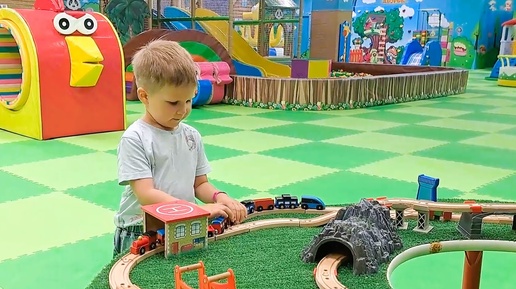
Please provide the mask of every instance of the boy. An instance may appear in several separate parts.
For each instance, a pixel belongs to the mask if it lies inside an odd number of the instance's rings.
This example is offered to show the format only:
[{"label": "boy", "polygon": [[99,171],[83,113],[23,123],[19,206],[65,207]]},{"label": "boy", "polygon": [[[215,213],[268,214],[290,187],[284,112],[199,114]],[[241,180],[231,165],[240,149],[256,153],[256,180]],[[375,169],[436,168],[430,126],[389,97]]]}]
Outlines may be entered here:
[{"label": "boy", "polygon": [[235,223],[243,222],[247,215],[246,208],[239,202],[231,198],[225,193],[219,191],[208,182],[207,175],[211,169],[205,154],[201,136],[197,130],[181,121],[189,115],[191,108],[191,102],[197,88],[197,74],[195,64],[188,52],[175,42],[162,40],[156,40],[143,47],[135,54],[132,62],[134,76],[136,80],[138,98],[145,105],[146,113],[126,129],[120,141],[118,148],[118,176],[120,185],[125,185],[125,190],[122,196],[119,210],[115,216],[116,229],[114,239],[114,256],[128,249],[133,241],[143,233],[141,206],[161,202],[165,202],[180,199],[195,203],[197,198],[204,203],[201,207],[210,213],[210,218],[221,216],[227,217]]}]

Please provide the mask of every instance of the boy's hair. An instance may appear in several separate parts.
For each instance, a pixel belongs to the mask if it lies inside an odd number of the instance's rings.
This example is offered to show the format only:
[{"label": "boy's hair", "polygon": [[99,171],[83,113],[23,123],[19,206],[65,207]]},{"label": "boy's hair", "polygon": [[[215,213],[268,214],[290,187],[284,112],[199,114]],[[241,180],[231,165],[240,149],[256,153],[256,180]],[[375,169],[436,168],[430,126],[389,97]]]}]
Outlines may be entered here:
[{"label": "boy's hair", "polygon": [[143,46],[133,57],[132,62],[134,78],[137,86],[145,89],[149,93],[154,92],[168,85],[178,86],[189,85],[197,85],[197,68],[190,54],[182,47],[178,43],[174,41],[163,40],[159,39],[151,42]]}]

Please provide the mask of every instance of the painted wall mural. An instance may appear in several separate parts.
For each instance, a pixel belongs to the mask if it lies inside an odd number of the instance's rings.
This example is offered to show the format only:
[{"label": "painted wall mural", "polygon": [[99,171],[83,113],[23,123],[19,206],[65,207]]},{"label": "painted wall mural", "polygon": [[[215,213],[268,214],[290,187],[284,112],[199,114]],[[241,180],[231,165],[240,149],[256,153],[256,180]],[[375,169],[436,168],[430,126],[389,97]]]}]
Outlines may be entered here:
[{"label": "painted wall mural", "polygon": [[99,0],[63,0],[66,9],[70,10],[79,11],[92,11],[99,12]]},{"label": "painted wall mural", "polygon": [[395,64],[399,64],[405,48],[408,43],[416,39],[423,45],[432,40],[438,41],[441,45],[442,53],[442,64],[453,67],[476,68],[490,67],[495,63],[499,48],[501,28],[501,23],[512,18],[514,9],[512,0],[453,0],[449,1],[435,0],[357,0],[353,13],[353,22],[350,37],[350,61]]}]

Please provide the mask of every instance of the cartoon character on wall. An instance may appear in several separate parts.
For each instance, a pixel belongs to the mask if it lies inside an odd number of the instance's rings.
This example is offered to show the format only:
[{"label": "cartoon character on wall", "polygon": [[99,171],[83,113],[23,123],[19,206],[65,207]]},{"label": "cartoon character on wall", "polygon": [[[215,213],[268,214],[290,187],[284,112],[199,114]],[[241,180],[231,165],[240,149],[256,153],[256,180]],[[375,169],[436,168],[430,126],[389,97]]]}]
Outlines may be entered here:
[{"label": "cartoon character on wall", "polygon": [[456,67],[460,67],[468,69],[471,69],[473,64],[474,58],[475,53],[476,53],[473,45],[467,37],[461,36],[453,38],[452,43],[451,55],[450,59],[449,66]]},{"label": "cartoon character on wall", "polygon": [[386,54],[386,63],[391,64],[397,64],[397,59],[398,53],[397,48],[393,45],[392,45],[387,49]]},{"label": "cartoon character on wall", "polygon": [[99,4],[99,0],[63,0],[64,5],[66,10],[79,11],[95,12],[99,12],[100,10]]},{"label": "cartoon character on wall", "polygon": [[394,43],[400,40],[403,36],[404,19],[400,14],[401,12],[399,8],[395,8],[388,11],[383,10],[366,12],[355,18],[353,22],[353,31],[362,38],[371,40],[370,41],[369,47],[363,47],[365,53],[364,58],[365,62],[378,63],[387,63],[385,55],[386,53],[385,48],[381,49],[379,47],[387,47],[386,43]]}]

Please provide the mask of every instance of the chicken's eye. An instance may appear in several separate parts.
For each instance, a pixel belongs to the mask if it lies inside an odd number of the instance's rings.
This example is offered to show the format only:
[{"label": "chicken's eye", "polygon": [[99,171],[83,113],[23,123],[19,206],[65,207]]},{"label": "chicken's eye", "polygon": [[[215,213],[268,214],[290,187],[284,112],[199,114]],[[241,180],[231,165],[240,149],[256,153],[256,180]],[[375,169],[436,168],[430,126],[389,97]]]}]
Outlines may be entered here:
[{"label": "chicken's eye", "polygon": [[70,15],[66,13],[58,13],[54,18],[53,23],[56,30],[61,34],[66,35],[70,35],[76,31],[77,19]]},{"label": "chicken's eye", "polygon": [[77,29],[81,34],[86,35],[90,35],[94,33],[97,29],[98,25],[97,21],[92,14],[86,14],[77,20]]}]

